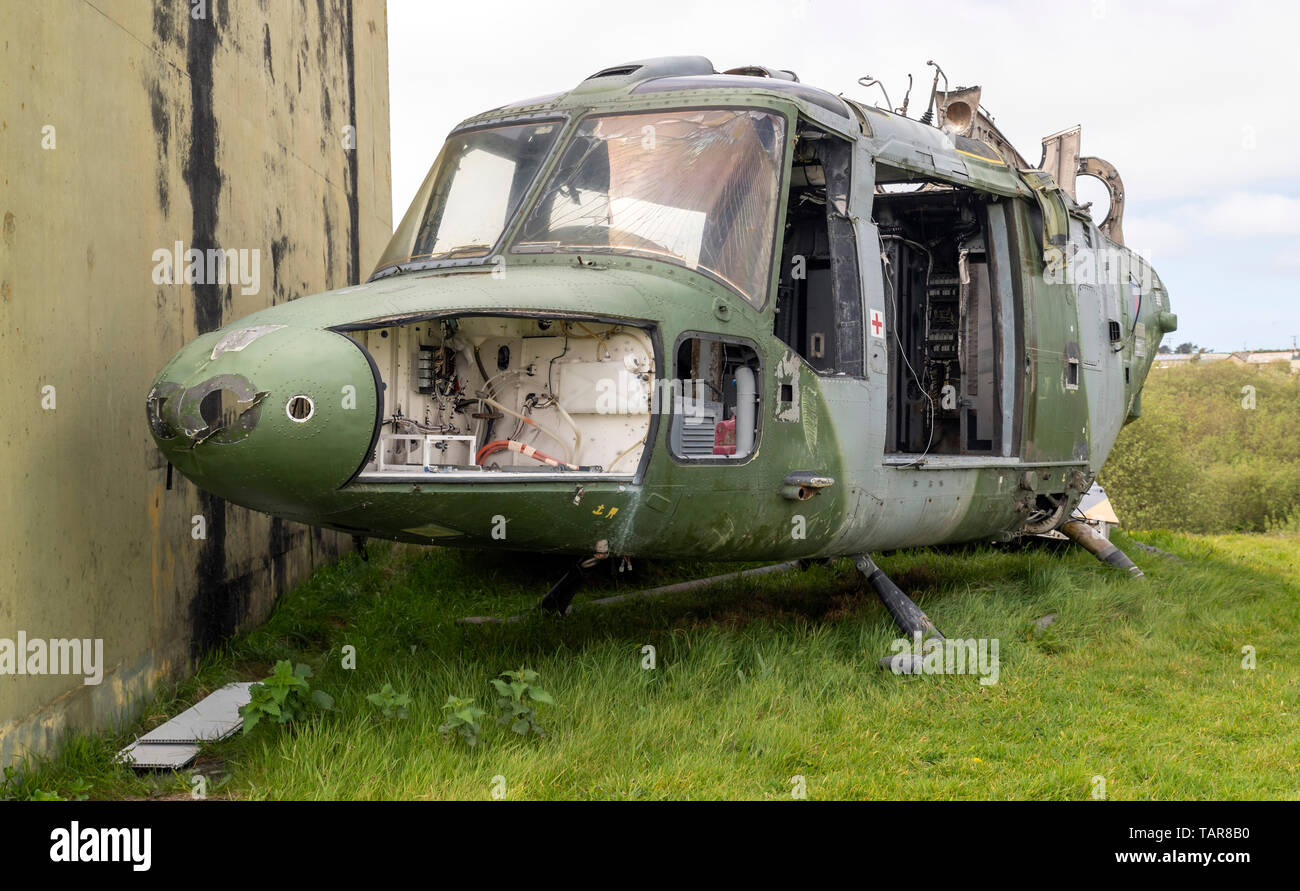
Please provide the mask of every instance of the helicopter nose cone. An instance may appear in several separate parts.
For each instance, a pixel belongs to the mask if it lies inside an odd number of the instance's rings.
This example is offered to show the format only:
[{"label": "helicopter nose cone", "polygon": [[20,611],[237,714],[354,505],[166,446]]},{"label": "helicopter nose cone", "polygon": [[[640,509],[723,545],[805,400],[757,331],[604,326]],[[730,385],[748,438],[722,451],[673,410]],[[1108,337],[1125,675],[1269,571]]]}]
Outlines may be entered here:
[{"label": "helicopter nose cone", "polygon": [[153,439],[171,464],[200,487],[227,500],[268,513],[295,513],[310,509],[313,502],[345,484],[368,456],[377,423],[378,385],[369,356],[350,338],[332,331],[276,325],[256,325],[203,335],[184,347],[160,373],[148,395],[146,409]]}]

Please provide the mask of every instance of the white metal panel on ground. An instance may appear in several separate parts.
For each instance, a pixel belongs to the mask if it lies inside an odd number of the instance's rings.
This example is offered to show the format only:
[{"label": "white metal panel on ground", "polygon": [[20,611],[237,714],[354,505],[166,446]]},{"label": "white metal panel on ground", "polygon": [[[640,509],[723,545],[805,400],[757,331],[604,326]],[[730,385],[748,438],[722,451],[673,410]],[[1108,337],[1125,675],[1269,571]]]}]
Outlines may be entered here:
[{"label": "white metal panel on ground", "polygon": [[214,692],[195,705],[141,737],[118,753],[118,759],[137,768],[180,768],[192,761],[197,754],[201,742],[225,739],[241,728],[243,721],[238,709],[250,701],[252,682],[236,682],[228,685]]},{"label": "white metal panel on ground", "polygon": [[187,743],[225,739],[242,726],[242,719],[238,713],[239,708],[249,702],[251,695],[248,691],[253,682],[240,682],[228,685],[214,692],[194,706],[141,737],[138,743]]},{"label": "white metal panel on ground", "polygon": [[179,769],[190,763],[198,755],[199,747],[197,743],[183,744],[145,743],[136,741],[118,753],[118,760],[138,769]]}]

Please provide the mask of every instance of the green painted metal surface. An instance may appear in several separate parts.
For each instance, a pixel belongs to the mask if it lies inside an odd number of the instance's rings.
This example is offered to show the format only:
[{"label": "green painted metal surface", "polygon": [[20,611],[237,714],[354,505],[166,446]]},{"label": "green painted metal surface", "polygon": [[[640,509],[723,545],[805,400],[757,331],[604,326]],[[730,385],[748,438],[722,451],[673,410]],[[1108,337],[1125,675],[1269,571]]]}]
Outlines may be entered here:
[{"label": "green painted metal surface", "polygon": [[[1168,299],[1158,278],[1136,304],[1126,282],[1089,288],[1052,279],[1049,252],[1079,233],[1097,247],[1109,245],[1050,180],[955,148],[943,133],[905,118],[849,106],[831,95],[753,78],[701,78],[678,90],[638,91],[648,80],[627,74],[534,104],[503,107],[465,122],[466,128],[524,119],[555,119],[565,127],[546,166],[522,204],[527,209],[583,115],[673,108],[740,107],[774,110],[787,120],[782,188],[790,188],[793,138],[800,121],[852,141],[852,184],[844,216],[852,222],[860,274],[861,323],[888,308],[873,212],[876,172],[882,165],[976,189],[1007,214],[1011,264],[1005,275],[1014,292],[1014,390],[1002,402],[1014,447],[1009,455],[897,455],[886,448],[888,341],[867,336],[860,372],[821,374],[774,335],[776,267],[757,307],[712,277],[650,256],[509,253],[522,213],[510,221],[489,256],[429,265],[257,312],[185,347],[155,384],[185,387],[219,370],[244,376],[265,397],[265,418],[244,442],[158,443],[177,466],[199,484],[249,507],[332,528],[415,542],[561,552],[731,559],[811,557],[1017,534],[1049,495],[1068,508],[1087,490],[1121,425],[1131,416],[1168,314]],[[750,345],[759,358],[757,446],[747,460],[720,465],[684,461],[671,454],[669,423],[652,424],[646,457],[633,478],[519,478],[359,480],[348,475],[365,457],[367,432],[375,425],[375,383],[361,347],[334,333],[468,315],[599,320],[641,327],[654,338],[658,378],[678,376],[673,352],[683,334],[713,335]],[[371,395],[351,413],[329,410],[299,426],[284,419],[284,399],[303,389],[323,407],[348,385]],[[208,360],[215,337],[254,325],[288,325],[241,353]],[[798,470],[832,477],[836,483],[803,502],[782,495],[785,477]],[[1127,336],[1117,344],[1104,335],[1109,310]],[[508,521],[508,537],[492,535],[501,517]]]}]

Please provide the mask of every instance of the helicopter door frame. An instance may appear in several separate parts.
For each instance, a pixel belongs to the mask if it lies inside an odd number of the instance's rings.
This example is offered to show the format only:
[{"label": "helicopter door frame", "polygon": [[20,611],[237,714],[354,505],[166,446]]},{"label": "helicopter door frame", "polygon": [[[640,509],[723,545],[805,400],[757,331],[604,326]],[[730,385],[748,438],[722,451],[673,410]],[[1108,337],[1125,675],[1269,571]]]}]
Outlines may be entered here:
[{"label": "helicopter door frame", "polygon": [[883,464],[915,467],[922,459],[931,465],[992,466],[1018,463],[1022,450],[1024,338],[1024,293],[1019,274],[1018,201],[931,174],[905,174],[900,180],[921,185],[915,192],[876,192],[872,216],[880,233],[885,299],[890,396]]},{"label": "helicopter door frame", "polygon": [[1019,268],[1019,246],[1016,240],[1017,200],[994,197],[985,201],[987,252],[996,306],[999,348],[997,365],[998,383],[997,403],[1001,411],[1001,458],[1013,458],[1022,454],[1021,441],[1024,393],[1023,369],[1025,364],[1024,299],[1021,280],[1016,273]]},{"label": "helicopter door frame", "polygon": [[780,235],[780,253],[773,334],[820,376],[866,379],[866,351],[862,277],[858,259],[858,238],[850,208],[853,164],[856,142],[801,115],[796,124],[795,146],[785,193],[784,229]]}]

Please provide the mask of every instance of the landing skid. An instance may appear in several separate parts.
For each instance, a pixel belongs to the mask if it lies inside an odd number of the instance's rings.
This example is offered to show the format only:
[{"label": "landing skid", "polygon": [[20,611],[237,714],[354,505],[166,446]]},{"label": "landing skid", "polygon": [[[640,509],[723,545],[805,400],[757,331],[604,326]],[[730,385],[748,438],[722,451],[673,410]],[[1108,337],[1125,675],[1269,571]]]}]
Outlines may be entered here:
[{"label": "landing skid", "polygon": [[[578,605],[570,605],[585,578],[588,567],[574,567],[552,586],[535,610],[567,615],[576,610],[609,605],[636,600],[649,599],[692,591],[735,580],[770,574],[786,572],[804,568],[803,561],[793,560],[777,564],[632,592],[584,602]],[[494,624],[519,622],[522,617],[517,615],[504,618],[482,616],[461,618],[455,621],[461,624]]]}]

